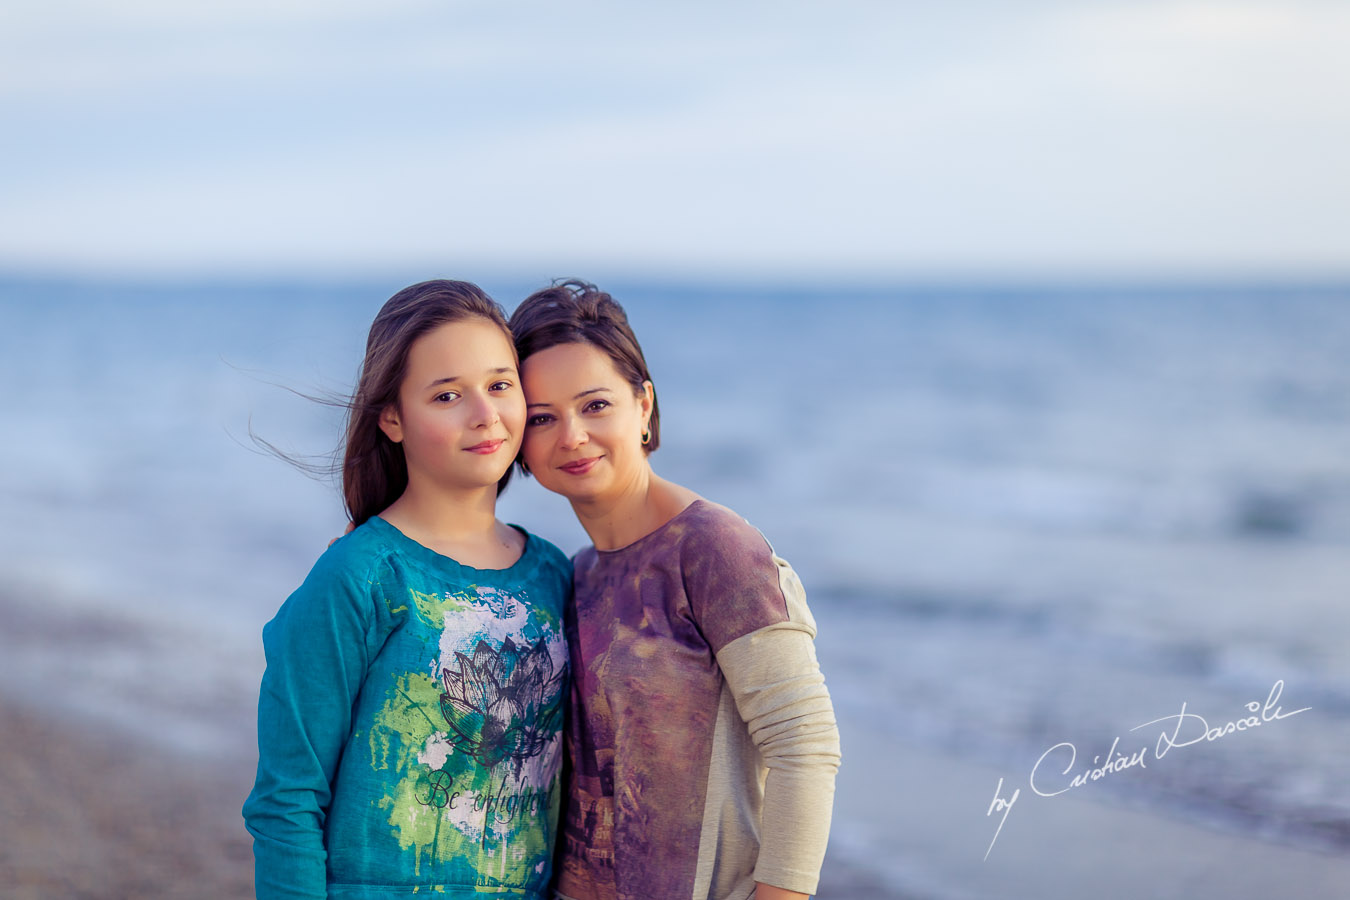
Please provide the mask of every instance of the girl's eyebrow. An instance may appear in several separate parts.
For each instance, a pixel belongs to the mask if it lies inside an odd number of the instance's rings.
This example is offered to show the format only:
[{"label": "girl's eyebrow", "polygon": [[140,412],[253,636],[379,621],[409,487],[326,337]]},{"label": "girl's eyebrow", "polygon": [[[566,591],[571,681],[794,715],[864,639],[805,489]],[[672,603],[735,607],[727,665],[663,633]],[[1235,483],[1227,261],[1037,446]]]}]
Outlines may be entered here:
[{"label": "girl's eyebrow", "polygon": [[[570,398],[575,401],[594,393],[605,393],[612,392],[609,388],[601,387],[595,387],[584,390]],[[538,402],[536,403],[528,403],[527,408],[534,408],[551,407],[553,404],[546,402]]]},{"label": "girl's eyebrow", "polygon": [[[448,376],[437,379],[428,384],[426,389],[430,389],[443,384],[453,383],[462,380],[463,376]],[[488,371],[488,375],[514,374],[516,370],[512,367],[498,367]]]}]

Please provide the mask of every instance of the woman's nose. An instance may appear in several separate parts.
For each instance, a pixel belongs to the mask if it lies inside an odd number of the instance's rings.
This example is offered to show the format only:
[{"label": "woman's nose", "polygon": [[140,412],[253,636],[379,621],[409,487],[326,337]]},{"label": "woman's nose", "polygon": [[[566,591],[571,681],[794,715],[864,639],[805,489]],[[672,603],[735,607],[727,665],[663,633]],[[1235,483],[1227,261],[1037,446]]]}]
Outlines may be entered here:
[{"label": "woman's nose", "polygon": [[588,440],[588,436],[582,422],[577,417],[569,417],[564,420],[561,438],[563,448],[570,450],[580,446]]}]

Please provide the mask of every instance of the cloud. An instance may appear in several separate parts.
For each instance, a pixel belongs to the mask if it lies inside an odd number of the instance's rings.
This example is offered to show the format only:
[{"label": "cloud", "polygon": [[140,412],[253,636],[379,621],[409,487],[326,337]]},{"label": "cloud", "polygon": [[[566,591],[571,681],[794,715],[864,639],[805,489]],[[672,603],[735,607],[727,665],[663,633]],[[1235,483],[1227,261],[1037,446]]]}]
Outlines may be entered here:
[{"label": "cloud", "polygon": [[1343,86],[1350,83],[1350,13],[1331,3],[918,3],[558,4],[540,3],[253,4],[207,11],[151,2],[106,10],[97,4],[63,4],[57,12],[23,13],[7,41],[0,109],[24,140],[10,145],[0,179],[0,260],[152,265],[386,263],[453,252],[476,257],[634,260],[666,266],[806,266],[900,271],[928,266],[1346,266],[1350,185],[1339,159],[1350,136]]}]

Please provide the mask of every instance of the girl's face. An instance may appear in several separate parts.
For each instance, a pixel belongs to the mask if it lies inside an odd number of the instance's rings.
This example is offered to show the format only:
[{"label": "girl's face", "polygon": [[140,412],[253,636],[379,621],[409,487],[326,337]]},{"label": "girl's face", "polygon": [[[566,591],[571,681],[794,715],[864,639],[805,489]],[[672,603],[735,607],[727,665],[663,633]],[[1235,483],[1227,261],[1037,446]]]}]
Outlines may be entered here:
[{"label": "girl's face", "polygon": [[472,490],[495,484],[512,464],[521,444],[525,415],[525,403],[512,344],[497,325],[481,318],[446,323],[417,339],[411,346],[397,406],[389,406],[380,416],[380,427],[391,440],[402,444],[407,462],[410,491],[426,486],[444,490]]},{"label": "girl's face", "polygon": [[574,501],[593,501],[618,496],[636,483],[648,464],[641,440],[651,413],[653,392],[650,382],[645,383],[643,393],[635,397],[632,386],[622,377],[606,353],[587,343],[559,344],[531,355],[522,365],[522,379],[529,404],[523,455],[532,475],[545,487]]}]

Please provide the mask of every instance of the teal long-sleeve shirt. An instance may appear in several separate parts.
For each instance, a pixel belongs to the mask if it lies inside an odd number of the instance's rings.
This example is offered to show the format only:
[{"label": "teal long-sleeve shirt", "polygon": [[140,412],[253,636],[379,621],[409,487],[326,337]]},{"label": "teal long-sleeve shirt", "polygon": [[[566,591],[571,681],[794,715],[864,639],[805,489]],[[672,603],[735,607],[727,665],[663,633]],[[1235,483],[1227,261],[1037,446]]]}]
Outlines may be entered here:
[{"label": "teal long-sleeve shirt", "polygon": [[242,812],[254,840],[256,895],[261,900],[337,898],[379,900],[425,891],[451,897],[486,893],[532,900],[546,896],[559,808],[562,712],[567,683],[561,611],[570,589],[571,564],[554,545],[528,534],[523,556],[510,569],[478,571],[419,545],[377,516],[334,544],[262,632],[267,661],[258,709],[259,761],[256,782]]}]

